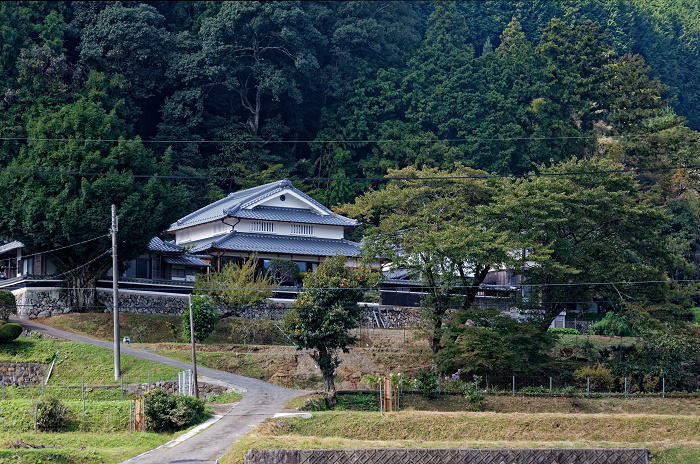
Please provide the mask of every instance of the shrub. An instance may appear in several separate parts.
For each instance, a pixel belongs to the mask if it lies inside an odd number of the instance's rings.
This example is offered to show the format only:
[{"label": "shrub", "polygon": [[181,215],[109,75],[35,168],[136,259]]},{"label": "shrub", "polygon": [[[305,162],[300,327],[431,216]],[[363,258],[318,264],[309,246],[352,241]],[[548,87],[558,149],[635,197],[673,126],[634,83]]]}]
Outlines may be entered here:
[{"label": "shrub", "polygon": [[520,393],[527,394],[539,394],[548,393],[549,391],[550,390],[546,387],[540,386],[528,386],[519,390]]},{"label": "shrub", "polygon": [[279,285],[288,284],[295,285],[300,279],[300,271],[298,266],[290,260],[278,259],[274,259],[269,262],[268,273],[272,280]]},{"label": "shrub", "polygon": [[[219,319],[219,314],[214,307],[210,298],[206,296],[198,295],[192,296],[192,311],[195,336],[195,341],[200,342],[204,341],[213,333],[215,326]],[[189,310],[182,315],[182,330],[180,331],[183,341],[190,342],[190,329]]]},{"label": "shrub", "polygon": [[23,330],[22,326],[20,324],[12,323],[3,323],[0,320],[0,343],[8,343],[18,338],[21,334]]},{"label": "shrub", "polygon": [[68,410],[61,401],[56,398],[49,397],[40,400],[36,406],[36,426],[39,431],[46,432],[59,432],[64,430],[70,422],[70,415]]},{"label": "shrub", "polygon": [[425,370],[421,369],[416,380],[416,386],[419,392],[425,397],[429,399],[433,399],[437,397],[439,390],[439,386],[437,380],[437,376],[435,373],[431,373]]},{"label": "shrub", "polygon": [[150,431],[159,432],[168,432],[180,430],[195,424],[203,419],[205,415],[205,407],[203,401],[196,398],[170,394],[161,390],[153,390],[146,393],[144,397],[144,411],[147,421],[147,426]]},{"label": "shrub", "polygon": [[468,404],[468,409],[471,411],[482,411],[485,406],[485,395],[479,388],[479,379],[475,378],[472,382],[463,382],[460,390]]},{"label": "shrub", "polygon": [[612,312],[608,312],[600,321],[590,326],[587,332],[592,335],[613,336],[638,336],[639,332],[632,326],[623,314]]},{"label": "shrub", "polygon": [[594,366],[586,366],[579,369],[574,372],[574,377],[580,387],[585,388],[587,385],[587,381],[590,380],[590,387],[591,391],[610,391],[614,385],[615,379],[612,373],[609,369],[599,363]]},{"label": "shrub", "polygon": [[205,405],[203,401],[194,397],[177,395],[175,398],[175,406],[170,415],[171,416],[171,420],[176,429],[182,429],[199,422],[205,417]]},{"label": "shrub", "polygon": [[572,328],[549,328],[548,333],[557,334],[578,335],[581,333],[576,329]]},{"label": "shrub", "polygon": [[14,295],[10,291],[2,290],[0,293],[0,320],[8,320],[11,315],[15,315],[17,313],[16,302]]}]

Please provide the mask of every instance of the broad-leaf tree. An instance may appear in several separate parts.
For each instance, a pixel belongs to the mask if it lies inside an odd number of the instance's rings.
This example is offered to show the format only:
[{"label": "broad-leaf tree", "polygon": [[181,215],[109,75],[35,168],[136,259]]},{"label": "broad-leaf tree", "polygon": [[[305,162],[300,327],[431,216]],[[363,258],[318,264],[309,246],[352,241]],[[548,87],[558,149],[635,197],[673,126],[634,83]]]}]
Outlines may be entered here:
[{"label": "broad-leaf tree", "polygon": [[349,332],[358,327],[362,309],[357,304],[364,293],[364,288],[374,283],[372,272],[368,267],[350,268],[346,267],[346,257],[336,256],[325,260],[315,271],[305,275],[303,290],[299,295],[295,307],[285,315],[283,322],[284,331],[292,339],[299,349],[313,349],[312,356],[322,372],[327,398],[330,405],[335,405],[336,393],[334,378],[335,369],[340,365],[339,351],[348,352],[350,346],[357,340]]},{"label": "broad-leaf tree", "polygon": [[522,238],[528,245],[515,268],[524,276],[526,284],[533,285],[531,299],[541,310],[541,328],[546,329],[554,318],[572,302],[599,300],[616,302],[611,307],[626,301],[664,297],[667,285],[661,284],[631,285],[610,283],[629,281],[667,281],[666,268],[672,257],[663,230],[668,217],[664,209],[641,191],[632,174],[621,172],[623,166],[607,160],[584,160],[572,159],[542,170],[543,177],[531,177],[512,180],[501,189],[488,209],[494,220]]},{"label": "broad-leaf tree", "polygon": [[[135,176],[158,174],[167,167],[156,164],[151,152],[145,148],[138,137],[130,139],[123,137],[125,123],[117,116],[117,106],[110,106],[109,86],[102,75],[95,73],[90,78],[82,94],[76,101],[30,119],[26,130],[30,139],[0,176],[0,226],[7,235],[23,242],[32,253],[63,247],[101,235],[103,239],[49,253],[49,259],[55,263],[58,272],[66,282],[70,304],[78,311],[94,308],[95,283],[111,265],[109,253],[110,204],[116,204],[119,218],[118,244],[120,261],[127,260],[142,252],[149,240],[180,214],[181,191],[178,187],[166,186],[157,179],[141,179]],[[50,174],[56,171],[67,171],[81,173],[77,175]]]},{"label": "broad-leaf tree", "polygon": [[273,294],[273,290],[276,286],[272,278],[265,273],[258,271],[256,258],[246,260],[240,264],[232,262],[226,263],[221,270],[198,275],[194,287],[196,293],[209,296],[215,305],[220,306],[222,310],[221,318],[238,315],[243,309],[258,305],[262,303]]},{"label": "broad-leaf tree", "polygon": [[468,168],[459,167],[451,171],[428,168],[423,169],[407,168],[390,172],[386,186],[357,198],[355,203],[343,206],[340,211],[360,219],[367,225],[365,243],[367,255],[381,257],[391,262],[394,268],[407,270],[412,278],[421,280],[428,288],[430,295],[422,301],[428,313],[430,343],[434,354],[441,349],[444,326],[450,309],[468,309],[473,305],[481,284],[489,272],[513,262],[512,250],[521,248],[517,234],[499,228],[481,209],[491,203],[497,192],[497,184],[483,178],[487,173]]}]

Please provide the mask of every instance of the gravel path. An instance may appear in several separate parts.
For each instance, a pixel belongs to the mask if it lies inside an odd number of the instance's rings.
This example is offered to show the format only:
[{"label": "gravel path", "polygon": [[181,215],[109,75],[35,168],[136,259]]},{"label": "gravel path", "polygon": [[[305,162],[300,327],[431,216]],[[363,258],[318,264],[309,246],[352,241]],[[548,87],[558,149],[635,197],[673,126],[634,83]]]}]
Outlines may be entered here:
[{"label": "gravel path", "polygon": [[[198,434],[172,447],[160,447],[139,456],[126,460],[123,464],[157,464],[216,463],[230,446],[262,421],[283,409],[288,401],[307,392],[280,387],[260,380],[202,367],[198,367],[198,376],[211,378],[244,392],[242,399],[236,406],[224,414],[221,419]],[[112,349],[112,343],[49,327],[33,321],[17,321],[29,329],[55,337]],[[181,369],[191,369],[191,364],[171,359],[151,352],[147,352],[122,345],[120,353],[134,356]]]}]

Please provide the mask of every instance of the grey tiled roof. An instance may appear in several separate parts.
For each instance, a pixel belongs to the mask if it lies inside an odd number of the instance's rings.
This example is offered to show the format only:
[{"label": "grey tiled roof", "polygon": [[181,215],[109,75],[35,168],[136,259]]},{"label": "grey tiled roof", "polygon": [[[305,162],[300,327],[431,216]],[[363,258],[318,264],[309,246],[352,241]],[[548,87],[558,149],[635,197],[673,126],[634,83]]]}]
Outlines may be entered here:
[{"label": "grey tiled roof", "polygon": [[0,247],[0,253],[4,253],[10,251],[20,248],[24,248],[24,244],[19,241],[15,240],[1,246]]},{"label": "grey tiled roof", "polygon": [[158,237],[153,237],[150,241],[148,245],[148,251],[161,252],[179,253],[184,251],[183,248],[173,243],[164,241]]},{"label": "grey tiled roof", "polygon": [[357,225],[357,221],[337,214],[322,215],[308,209],[276,207],[258,206],[252,209],[240,209],[230,215],[237,218],[277,221],[281,221],[303,223],[328,225],[349,226]]},{"label": "grey tiled roof", "polygon": [[280,235],[232,232],[218,239],[204,242],[189,251],[196,253],[214,249],[230,251],[236,251],[321,256],[332,256],[336,255],[353,256],[360,256],[360,243],[342,239],[331,239],[307,237],[286,236]]},{"label": "grey tiled roof", "polygon": [[186,254],[184,255],[168,257],[167,256],[166,261],[168,264],[179,265],[205,267],[210,266],[207,262],[198,257]]},{"label": "grey tiled roof", "polygon": [[[219,220],[229,216],[238,217],[241,212],[255,203],[270,197],[286,189],[293,191],[299,197],[303,198],[325,214],[317,214],[321,217],[326,215],[341,218],[343,216],[336,215],[327,208],[293,186],[288,179],[278,181],[239,191],[230,194],[226,197],[210,204],[180,219],[171,225],[168,231],[173,232],[181,229]],[[342,218],[348,222],[341,225],[354,225],[356,221],[346,218]]]}]

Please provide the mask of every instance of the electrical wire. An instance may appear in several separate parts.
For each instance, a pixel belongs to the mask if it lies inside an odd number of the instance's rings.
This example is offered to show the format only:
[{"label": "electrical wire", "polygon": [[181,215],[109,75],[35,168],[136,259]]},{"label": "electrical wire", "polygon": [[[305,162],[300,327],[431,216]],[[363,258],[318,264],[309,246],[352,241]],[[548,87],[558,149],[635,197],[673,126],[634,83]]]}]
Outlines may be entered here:
[{"label": "electrical wire", "polygon": [[[409,285],[407,287],[423,290],[444,289],[476,289],[498,291],[510,291],[520,289],[555,287],[596,286],[625,285],[671,284],[690,283],[700,283],[700,279],[684,279],[676,280],[670,279],[668,280],[624,281],[590,282],[555,283],[543,284],[525,284],[506,286],[509,288],[501,288],[489,287],[490,284],[476,285],[435,286]],[[304,291],[304,288],[294,289],[274,289],[258,287],[235,287],[222,286],[218,287],[199,287],[195,290],[206,291],[244,290],[251,291],[287,293],[295,293]],[[376,286],[374,287],[314,287],[314,290],[350,290],[371,291],[376,290],[393,291],[393,288],[380,287]],[[90,288],[76,287],[62,287],[62,288],[74,290],[85,290]],[[47,280],[53,279],[58,276],[47,276]],[[121,282],[138,284],[142,282]]]},{"label": "electrical wire", "polygon": [[[51,276],[53,280],[54,279],[76,271],[89,265],[101,258],[111,253],[111,248],[105,251],[94,258],[74,268],[57,275]],[[80,288],[65,288],[68,289],[73,289],[77,290]],[[88,289],[87,287],[82,289]]]},{"label": "electrical wire", "polygon": [[[597,136],[591,133],[590,135],[572,136],[511,137],[479,137],[475,136],[456,138],[426,138],[404,139],[281,139],[254,140],[224,139],[215,140],[209,139],[142,139],[141,143],[161,143],[165,144],[184,143],[224,144],[233,143],[289,144],[300,143],[318,144],[329,143],[424,143],[486,141],[521,141],[532,140],[536,141],[551,140],[579,140],[592,139]],[[126,139],[78,138],[18,137],[14,136],[0,136],[0,140],[15,141],[30,141],[83,142],[104,142],[117,143]],[[620,134],[602,136],[608,139],[639,139],[656,137],[660,134]],[[696,142],[700,139],[691,141]]]},{"label": "electrical wire", "polygon": [[97,240],[101,238],[108,237],[110,234],[105,234],[86,240],[68,245],[62,247],[56,248],[49,250],[21,256],[22,259],[53,252],[77,246]]},{"label": "electrical wire", "polygon": [[[607,174],[615,174],[672,171],[679,169],[700,169],[700,165],[675,165],[655,168],[627,168],[607,170],[533,173],[517,175],[497,174],[414,177],[301,177],[289,179],[299,182],[380,182],[403,181],[438,181],[503,178],[508,179],[518,179],[560,177],[593,176]],[[52,175],[86,177],[128,177],[138,179],[183,180],[193,180],[206,181],[213,180],[222,181],[227,180],[239,182],[272,182],[280,179],[257,177],[221,177],[208,175],[204,176],[170,175],[119,173],[107,173],[78,171],[44,170],[5,168],[4,171],[22,174]]]}]

